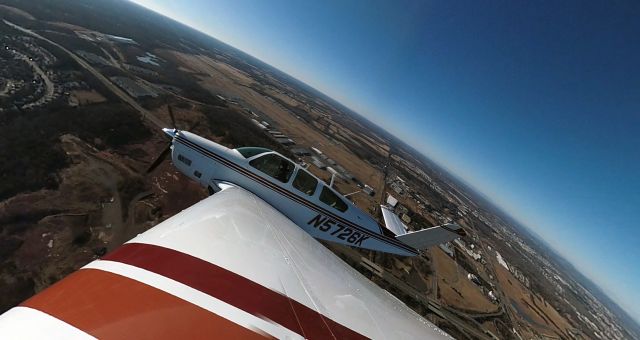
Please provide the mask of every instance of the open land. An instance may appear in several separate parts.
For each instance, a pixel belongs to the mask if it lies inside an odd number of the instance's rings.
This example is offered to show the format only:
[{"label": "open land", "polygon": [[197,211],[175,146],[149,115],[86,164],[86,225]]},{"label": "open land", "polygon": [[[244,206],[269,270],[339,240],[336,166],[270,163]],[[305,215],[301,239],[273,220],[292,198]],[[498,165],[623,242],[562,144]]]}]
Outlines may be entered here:
[{"label": "open land", "polygon": [[[167,145],[159,128],[173,125],[168,111],[171,106],[177,128],[189,130],[231,147],[260,146],[272,148],[307,166],[312,173],[329,182],[329,167],[336,172],[336,188],[364,210],[380,220],[380,206],[392,195],[398,202],[394,209],[413,230],[451,222],[459,223],[468,233],[463,239],[430,249],[414,259],[326,244],[329,248],[355,268],[457,338],[495,338],[618,339],[638,337],[636,326],[606,296],[514,221],[473,190],[409,146],[332,99],[277,70],[214,39],[126,1],[76,3],[68,0],[50,4],[4,0],[0,14],[0,62],[7,66],[0,69],[0,124],[5,132],[0,137],[0,154],[6,161],[0,167],[0,312],[13,306],[111,249],[207,196],[203,189],[176,172],[168,160],[148,173],[147,168]],[[39,131],[28,135],[19,131]]]}]

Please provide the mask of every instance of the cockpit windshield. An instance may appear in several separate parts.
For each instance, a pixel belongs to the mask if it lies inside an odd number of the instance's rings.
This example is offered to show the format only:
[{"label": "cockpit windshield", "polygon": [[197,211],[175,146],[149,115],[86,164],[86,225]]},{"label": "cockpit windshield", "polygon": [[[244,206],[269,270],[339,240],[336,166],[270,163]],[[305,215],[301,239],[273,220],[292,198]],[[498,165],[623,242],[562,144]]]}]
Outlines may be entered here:
[{"label": "cockpit windshield", "polygon": [[235,149],[242,154],[245,158],[250,158],[256,155],[262,154],[263,153],[273,151],[268,149],[260,147],[241,147]]},{"label": "cockpit windshield", "polygon": [[287,183],[291,177],[295,168],[295,165],[286,159],[276,154],[271,153],[257,158],[250,161],[249,164],[258,170],[270,176],[283,183]]}]

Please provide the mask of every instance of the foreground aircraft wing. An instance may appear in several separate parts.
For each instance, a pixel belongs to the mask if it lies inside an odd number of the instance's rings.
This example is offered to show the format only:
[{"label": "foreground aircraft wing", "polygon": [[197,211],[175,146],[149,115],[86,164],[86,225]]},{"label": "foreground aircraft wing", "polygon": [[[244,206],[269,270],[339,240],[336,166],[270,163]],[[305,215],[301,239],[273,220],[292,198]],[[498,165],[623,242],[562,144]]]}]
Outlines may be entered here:
[{"label": "foreground aircraft wing", "polygon": [[444,243],[466,235],[464,230],[456,224],[447,224],[420,230],[413,232],[408,232],[408,228],[392,210],[386,206],[381,206],[385,226],[396,235],[396,239],[416,249],[424,249]]},{"label": "foreground aircraft wing", "polygon": [[196,204],[135,238],[99,260],[92,262],[66,278],[0,316],[0,332],[3,338],[56,339],[86,339],[267,338],[351,339],[372,338],[378,339],[441,338],[447,335],[353,269],[304,231],[272,207],[244,189],[230,187]]}]

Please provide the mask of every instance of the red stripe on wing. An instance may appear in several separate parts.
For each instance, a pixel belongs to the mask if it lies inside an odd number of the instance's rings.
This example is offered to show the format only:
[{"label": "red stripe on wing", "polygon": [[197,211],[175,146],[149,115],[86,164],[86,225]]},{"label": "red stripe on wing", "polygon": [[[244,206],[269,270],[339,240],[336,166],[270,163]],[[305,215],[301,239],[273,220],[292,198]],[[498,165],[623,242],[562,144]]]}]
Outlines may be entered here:
[{"label": "red stripe on wing", "polygon": [[325,339],[329,338],[348,339],[367,339],[364,336],[324,316],[320,313],[288,297],[263,286],[244,277],[206,261],[178,251],[154,245],[137,243],[128,243],[107,255],[103,259],[127,264],[142,268],[182,283],[243,310],[254,315],[271,320],[309,339]]}]

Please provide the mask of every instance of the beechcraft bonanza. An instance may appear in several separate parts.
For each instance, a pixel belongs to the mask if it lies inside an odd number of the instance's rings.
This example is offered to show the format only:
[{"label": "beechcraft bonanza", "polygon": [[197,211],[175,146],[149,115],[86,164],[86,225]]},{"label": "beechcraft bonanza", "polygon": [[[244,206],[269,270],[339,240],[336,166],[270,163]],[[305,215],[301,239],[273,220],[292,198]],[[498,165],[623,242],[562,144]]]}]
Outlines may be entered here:
[{"label": "beechcraft bonanza", "polygon": [[227,148],[190,132],[166,128],[162,130],[172,139],[171,154],[173,163],[178,170],[208,189],[211,194],[218,192],[229,186],[239,186],[253,193],[274,207],[312,236],[316,238],[357,247],[407,256],[417,255],[421,249],[447,242],[464,235],[463,229],[453,223],[409,233],[408,228],[389,208],[381,206],[385,225],[381,225],[335,190],[299,165],[276,152],[265,148],[255,147]]},{"label": "beechcraft bonanza", "polygon": [[382,211],[386,226],[382,226],[333,189],[298,165],[275,152],[262,148],[229,149],[192,133],[175,129],[163,129],[171,139],[169,147],[173,164],[183,173],[207,188],[213,195],[146,231],[100,259],[95,260],[69,276],[0,316],[0,336],[7,339],[246,339],[268,338],[291,339],[404,339],[447,338],[446,334],[360,274],[319,243],[315,238],[363,248],[409,256],[418,254],[420,249],[448,241],[464,234],[457,225],[448,225],[412,232],[385,206]]}]

